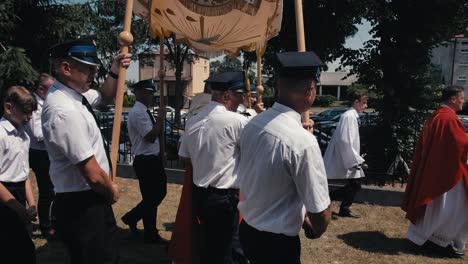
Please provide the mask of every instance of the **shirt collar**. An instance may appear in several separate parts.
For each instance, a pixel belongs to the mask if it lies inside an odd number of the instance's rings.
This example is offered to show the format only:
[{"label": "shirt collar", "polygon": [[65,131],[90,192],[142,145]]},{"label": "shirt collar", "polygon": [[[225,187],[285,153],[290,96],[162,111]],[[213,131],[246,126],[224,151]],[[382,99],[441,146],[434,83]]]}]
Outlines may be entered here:
[{"label": "shirt collar", "polygon": [[214,101],[210,101],[210,102],[207,107],[208,109],[213,110],[215,109],[220,110],[227,110],[225,106],[222,104],[218,102]]},{"label": "shirt collar", "polygon": [[273,109],[281,113],[282,113],[298,122],[298,124],[302,126],[301,117],[301,115],[297,112],[291,108],[282,104],[275,102],[271,109]]},{"label": "shirt collar", "polygon": [[13,133],[11,132],[16,131],[18,133],[22,132],[18,130],[17,130],[13,124],[8,120],[4,117],[3,116],[0,120],[0,125],[3,126],[8,133]]},{"label": "shirt collar", "polygon": [[136,109],[141,109],[145,111],[149,110],[148,109],[144,104],[138,101],[136,101],[134,105],[134,107],[138,108]]},{"label": "shirt collar", "polygon": [[56,89],[61,91],[65,93],[67,96],[80,102],[81,103],[83,99],[83,95],[72,89],[73,88],[68,87],[57,80],[56,80],[53,85]]},{"label": "shirt collar", "polygon": [[359,118],[359,115],[356,109],[352,107],[351,109],[353,113],[356,118]]},{"label": "shirt collar", "polygon": [[36,100],[38,104],[38,105],[42,106],[44,102],[44,100],[34,92],[33,94],[36,99]]}]

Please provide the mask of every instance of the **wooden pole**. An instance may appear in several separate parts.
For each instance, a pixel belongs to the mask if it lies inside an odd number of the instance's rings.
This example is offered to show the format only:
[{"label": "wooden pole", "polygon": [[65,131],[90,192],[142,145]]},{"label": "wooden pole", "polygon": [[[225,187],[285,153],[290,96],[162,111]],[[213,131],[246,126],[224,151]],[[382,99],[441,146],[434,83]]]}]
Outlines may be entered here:
[{"label": "wooden pole", "polygon": [[257,84],[256,88],[258,103],[261,104],[263,99],[263,96],[264,88],[262,84],[262,56],[257,51]]},{"label": "wooden pole", "polygon": [[[296,25],[297,43],[298,51],[301,52],[306,52],[305,45],[304,24],[303,19],[303,15],[302,0],[295,0],[295,9]],[[302,113],[302,121],[306,123],[310,122],[309,111],[308,109],[306,112]]]},{"label": "wooden pole", "polygon": [[[165,100],[164,79],[165,75],[164,64],[165,57],[164,50],[164,37],[163,33],[161,33],[160,40],[160,53],[159,57],[160,67],[158,74],[160,81],[160,106],[159,104],[160,109],[165,109]],[[159,139],[160,145],[160,155],[164,165],[166,160],[165,151],[165,124],[163,124],[162,131],[162,133]],[[162,121],[165,122],[165,116]]]},{"label": "wooden pole", "polygon": [[[111,174],[111,180],[115,183],[117,165],[120,133],[122,112],[124,87],[126,76],[126,68],[120,67],[119,73],[117,90],[115,108],[113,128],[112,138],[111,145],[111,155],[110,153],[112,167]],[[119,35],[119,42],[121,46],[121,53],[128,53],[130,47],[133,42],[133,37],[130,31],[133,8],[133,0],[126,0],[126,7],[123,31]]]}]

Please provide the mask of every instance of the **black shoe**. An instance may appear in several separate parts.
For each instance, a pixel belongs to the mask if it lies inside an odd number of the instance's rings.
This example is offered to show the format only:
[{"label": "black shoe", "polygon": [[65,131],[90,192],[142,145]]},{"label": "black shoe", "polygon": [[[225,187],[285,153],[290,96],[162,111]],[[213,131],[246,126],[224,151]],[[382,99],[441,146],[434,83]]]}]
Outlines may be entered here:
[{"label": "black shoe", "polygon": [[133,222],[129,221],[129,219],[124,215],[121,219],[124,224],[128,225],[129,228],[131,232],[132,233],[136,235],[140,234],[139,233],[139,231],[137,227],[137,222]]},{"label": "black shoe", "polygon": [[445,249],[445,256],[449,258],[464,258],[464,252],[461,252],[456,250],[450,245],[448,245]]},{"label": "black shoe", "polygon": [[339,214],[338,215],[338,216],[343,217],[347,217],[354,218],[356,219],[361,217],[360,215],[354,214],[349,210],[343,211],[340,210]]},{"label": "black shoe", "polygon": [[53,241],[57,240],[57,237],[55,229],[51,228],[47,230],[43,230],[42,232],[42,236],[48,241]]},{"label": "black shoe", "polygon": [[146,236],[144,238],[144,243],[147,244],[158,244],[166,246],[168,246],[169,242],[169,241],[163,238],[158,234],[154,234],[156,235]]},{"label": "black shoe", "polygon": [[332,212],[331,217],[332,220],[337,220],[338,218],[338,214],[334,212]]},{"label": "black shoe", "polygon": [[421,247],[426,253],[431,254],[435,254],[441,257],[450,258],[464,258],[464,253],[462,252],[457,251],[450,245],[446,246],[448,247],[443,247],[436,244],[431,241],[426,241]]}]

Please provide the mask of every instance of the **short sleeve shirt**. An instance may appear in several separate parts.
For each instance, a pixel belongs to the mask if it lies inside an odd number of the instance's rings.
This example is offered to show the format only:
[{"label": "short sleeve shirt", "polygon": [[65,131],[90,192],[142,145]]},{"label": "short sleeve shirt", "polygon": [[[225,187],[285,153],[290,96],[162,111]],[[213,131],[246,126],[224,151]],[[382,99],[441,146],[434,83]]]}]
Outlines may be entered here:
[{"label": "short sleeve shirt", "polygon": [[246,222],[258,230],[291,236],[296,236],[300,231],[306,211],[316,213],[324,211],[330,204],[326,174],[321,153],[317,141],[314,136],[302,127],[300,114],[290,108],[276,102],[272,108],[254,117],[245,127],[240,137],[240,148],[241,154],[238,175],[242,201],[237,205]]},{"label": "short sleeve shirt", "polygon": [[30,147],[31,149],[40,150],[46,150],[44,141],[43,143],[43,138],[41,118],[42,111],[44,100],[35,93],[34,94],[35,99],[36,97],[37,105],[37,110],[32,113],[32,115],[31,119],[28,123],[25,128],[25,130],[28,134],[30,138]]},{"label": "short sleeve shirt", "polygon": [[0,182],[19,182],[27,180],[29,173],[29,147],[30,141],[29,136],[25,133],[23,128],[16,128],[6,118],[1,118],[0,121]]},{"label": "short sleeve shirt", "polygon": [[238,146],[241,132],[248,120],[242,115],[227,110],[225,106],[219,103],[212,101],[199,113],[190,119],[186,126],[185,132],[182,138],[179,151],[179,156],[191,159],[193,167],[193,180],[194,184],[200,187],[206,188],[210,186],[221,189],[235,188],[237,179],[238,159],[240,154]]},{"label": "short sleeve shirt", "polygon": [[91,90],[83,94],[81,94],[57,81],[51,86],[45,100],[42,116],[42,126],[44,139],[48,152],[51,163],[49,173],[55,188],[55,193],[72,192],[89,190],[90,188],[85,179],[76,165],[89,157],[94,156],[97,162],[104,171],[109,175],[109,165],[103,143],[101,133],[93,116],[81,102],[84,95],[91,105],[97,105],[100,100],[99,92]]},{"label": "short sleeve shirt", "polygon": [[153,124],[147,111],[147,107],[142,103],[137,101],[133,107],[130,111],[128,117],[128,131],[131,143],[132,143],[132,151],[134,155],[159,155],[160,149],[158,139],[153,142],[146,141],[144,138],[153,128]]}]

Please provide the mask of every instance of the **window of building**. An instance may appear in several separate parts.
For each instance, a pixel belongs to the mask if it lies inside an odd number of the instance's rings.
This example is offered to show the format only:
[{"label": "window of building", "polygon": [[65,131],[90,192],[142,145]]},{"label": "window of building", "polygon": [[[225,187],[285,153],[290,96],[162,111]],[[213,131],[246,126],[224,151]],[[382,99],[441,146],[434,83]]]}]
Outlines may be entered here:
[{"label": "window of building", "polygon": [[468,42],[465,42],[465,41],[461,43],[461,53],[468,53]]},{"label": "window of building", "polygon": [[459,66],[468,66],[468,61],[461,61],[459,64]]},{"label": "window of building", "polygon": [[459,76],[457,80],[460,81],[466,81],[466,76]]},{"label": "window of building", "polygon": [[205,66],[204,68],[204,72],[207,73],[207,68],[209,68]]}]

